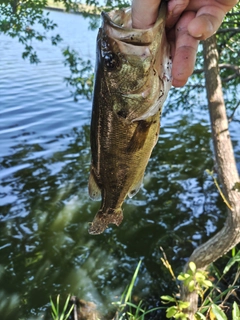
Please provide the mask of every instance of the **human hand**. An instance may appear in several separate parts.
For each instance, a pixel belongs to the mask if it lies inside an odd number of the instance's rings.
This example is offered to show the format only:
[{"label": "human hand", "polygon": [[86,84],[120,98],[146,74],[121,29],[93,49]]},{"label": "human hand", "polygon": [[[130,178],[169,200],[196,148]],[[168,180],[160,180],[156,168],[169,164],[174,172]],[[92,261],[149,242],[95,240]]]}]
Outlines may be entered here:
[{"label": "human hand", "polygon": [[[237,4],[238,0],[168,0],[168,10],[166,24],[167,37],[171,47],[171,53],[173,58],[172,73],[172,85],[176,87],[183,87],[194,70],[194,68],[199,40],[204,40],[214,34],[220,26],[226,13],[231,10],[233,6]],[[158,14],[158,10],[161,0],[133,0],[132,5],[132,23],[134,28],[148,29],[155,23]]]}]

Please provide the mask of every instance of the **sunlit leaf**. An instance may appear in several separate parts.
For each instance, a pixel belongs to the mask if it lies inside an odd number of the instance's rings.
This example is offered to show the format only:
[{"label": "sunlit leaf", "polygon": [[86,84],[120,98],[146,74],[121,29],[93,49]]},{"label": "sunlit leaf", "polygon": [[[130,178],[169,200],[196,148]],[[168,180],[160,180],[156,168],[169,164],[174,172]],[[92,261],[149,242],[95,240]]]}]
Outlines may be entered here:
[{"label": "sunlit leaf", "polygon": [[211,309],[213,313],[216,317],[217,320],[228,320],[225,314],[221,308],[215,304],[212,304]]},{"label": "sunlit leaf", "polygon": [[189,307],[190,303],[185,301],[181,301],[177,302],[179,303],[179,308],[181,309],[185,309]]},{"label": "sunlit leaf", "polygon": [[195,288],[195,281],[193,280],[191,280],[188,285],[188,288],[190,292],[193,292]]},{"label": "sunlit leaf", "polygon": [[205,280],[206,276],[205,278],[205,275],[200,272],[196,272],[196,275],[195,276],[197,281],[199,282]]},{"label": "sunlit leaf", "polygon": [[205,288],[212,287],[213,286],[212,282],[209,280],[205,280],[202,282],[202,286],[207,287]]},{"label": "sunlit leaf", "polygon": [[180,273],[177,278],[178,280],[183,281],[189,278],[191,276],[189,274],[185,273]]},{"label": "sunlit leaf", "polygon": [[196,267],[195,263],[191,261],[189,264],[190,271],[191,270],[194,274],[196,271]]},{"label": "sunlit leaf", "polygon": [[226,274],[229,270],[236,262],[240,262],[240,251],[238,251],[236,255],[229,260],[229,261],[225,267],[223,271],[223,274]]},{"label": "sunlit leaf", "polygon": [[177,311],[177,307],[175,306],[171,306],[173,307],[169,307],[167,310],[166,317],[169,318],[173,317],[176,313]]},{"label": "sunlit leaf", "polygon": [[235,301],[234,300],[232,312],[232,316],[233,320],[240,320],[240,312],[239,307]]},{"label": "sunlit leaf", "polygon": [[195,319],[198,320],[206,320],[206,318],[202,313],[198,312],[195,314]]},{"label": "sunlit leaf", "polygon": [[160,299],[165,300],[170,302],[174,302],[177,300],[171,296],[167,295],[165,295],[160,297],[162,298]]}]

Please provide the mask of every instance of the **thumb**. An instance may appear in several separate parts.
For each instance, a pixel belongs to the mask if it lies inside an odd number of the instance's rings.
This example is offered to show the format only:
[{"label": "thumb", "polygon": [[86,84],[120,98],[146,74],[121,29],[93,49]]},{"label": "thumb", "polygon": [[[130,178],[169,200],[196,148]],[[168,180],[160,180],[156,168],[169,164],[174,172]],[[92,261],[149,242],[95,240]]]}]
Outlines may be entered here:
[{"label": "thumb", "polygon": [[195,18],[189,23],[188,27],[188,31],[191,36],[200,40],[204,40],[208,38],[214,34],[217,31],[221,24],[224,18],[225,14],[225,12],[220,8],[212,6],[205,6],[198,11]]}]

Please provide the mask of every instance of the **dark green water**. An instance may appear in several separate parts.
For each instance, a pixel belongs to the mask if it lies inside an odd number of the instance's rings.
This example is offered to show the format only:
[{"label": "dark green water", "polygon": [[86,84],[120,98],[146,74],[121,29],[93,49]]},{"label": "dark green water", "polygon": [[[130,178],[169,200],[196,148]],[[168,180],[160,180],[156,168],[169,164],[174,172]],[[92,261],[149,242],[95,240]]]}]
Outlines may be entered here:
[{"label": "dark green water", "polygon": [[[212,154],[208,114],[200,109],[199,101],[192,113],[179,111],[163,116],[160,137],[147,168],[143,187],[133,199],[128,199],[124,205],[124,218],[122,226],[110,228],[102,235],[92,237],[88,233],[88,225],[98,209],[99,203],[90,201],[87,191],[90,157],[89,131],[91,103],[83,98],[78,103],[74,103],[63,81],[68,72],[63,66],[60,51],[45,44],[38,46],[42,63],[37,66],[32,66],[21,60],[21,46],[11,39],[1,36],[0,83],[0,287],[0,319],[51,319],[50,313],[49,296],[56,297],[59,293],[64,300],[69,293],[95,303],[104,315],[111,309],[111,302],[117,300],[129,282],[140,259],[142,263],[134,294],[145,301],[149,308],[160,305],[160,295],[172,293],[174,285],[168,272],[162,264],[160,246],[164,249],[177,275],[196,246],[206,240],[224,224],[225,208],[211,178],[205,173],[205,169],[213,170],[214,162]],[[86,58],[93,59],[95,55],[95,40],[96,32],[88,31],[88,22],[81,17],[59,13],[51,13],[59,26],[59,32],[66,39],[62,46],[70,44]],[[231,129],[237,161],[240,168],[239,122],[232,122]],[[161,315],[154,313],[148,319],[159,319]]]}]

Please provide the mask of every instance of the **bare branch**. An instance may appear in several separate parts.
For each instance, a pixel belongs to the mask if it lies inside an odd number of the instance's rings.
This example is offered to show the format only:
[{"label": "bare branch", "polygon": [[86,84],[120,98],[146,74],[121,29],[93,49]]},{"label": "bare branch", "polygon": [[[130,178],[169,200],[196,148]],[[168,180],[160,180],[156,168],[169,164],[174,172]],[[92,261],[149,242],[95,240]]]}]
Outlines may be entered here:
[{"label": "bare branch", "polygon": [[238,75],[236,74],[232,74],[234,75],[231,75],[227,77],[223,78],[222,76],[222,82],[226,83],[229,82],[229,81],[234,79],[238,77]]},{"label": "bare branch", "polygon": [[204,71],[204,69],[195,69],[193,73],[194,74],[202,74]]},{"label": "bare branch", "polygon": [[225,63],[221,63],[223,64],[219,64],[219,68],[222,69],[224,68],[234,70],[236,73],[240,73],[240,68],[239,66]]},{"label": "bare branch", "polygon": [[234,71],[234,74],[232,74],[224,78],[222,76],[222,82],[226,82],[225,83],[236,78],[240,75],[240,67],[235,65],[224,63],[223,64],[219,64],[219,68],[222,69],[228,69]]},{"label": "bare branch", "polygon": [[233,119],[235,113],[240,104],[240,100],[234,109],[231,115],[228,119],[229,124]]},{"label": "bare branch", "polygon": [[223,33],[227,33],[232,32],[233,34],[233,35],[238,33],[240,32],[240,28],[220,28],[222,29],[218,29],[217,34]]}]

